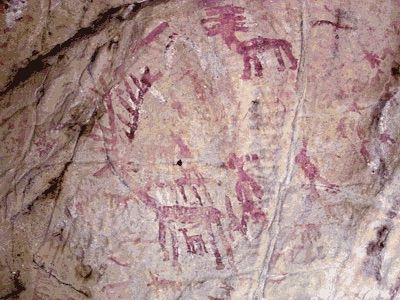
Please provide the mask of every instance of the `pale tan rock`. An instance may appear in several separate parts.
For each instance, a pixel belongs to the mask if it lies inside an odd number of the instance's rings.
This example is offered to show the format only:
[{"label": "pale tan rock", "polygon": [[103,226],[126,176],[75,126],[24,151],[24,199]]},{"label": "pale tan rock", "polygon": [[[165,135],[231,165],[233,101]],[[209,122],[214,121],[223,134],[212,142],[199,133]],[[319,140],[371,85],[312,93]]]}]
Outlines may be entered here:
[{"label": "pale tan rock", "polygon": [[1,4],[1,36],[0,119],[1,198],[0,215],[0,296],[4,298],[39,299],[397,299],[400,280],[398,245],[400,108],[399,75],[399,1],[251,1],[247,0],[117,1],[13,1]]}]

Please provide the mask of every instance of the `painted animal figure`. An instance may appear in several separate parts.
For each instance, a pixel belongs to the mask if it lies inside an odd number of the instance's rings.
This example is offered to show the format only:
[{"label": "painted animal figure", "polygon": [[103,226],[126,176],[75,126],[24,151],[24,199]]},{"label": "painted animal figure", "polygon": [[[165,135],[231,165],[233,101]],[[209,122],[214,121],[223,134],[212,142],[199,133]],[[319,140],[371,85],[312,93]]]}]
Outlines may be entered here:
[{"label": "painted animal figure", "polygon": [[[203,201],[198,190],[202,189],[206,197],[207,202],[212,205],[212,200],[208,191],[207,190],[204,177],[199,173],[194,170],[183,170],[183,177],[179,178],[174,181],[175,185],[178,189],[186,205],[188,201],[187,189],[190,191],[191,190],[200,206],[204,205]],[[185,186],[187,190],[185,191]]]},{"label": "painted animal figure", "polygon": [[243,56],[243,60],[244,66],[242,78],[245,79],[251,79],[251,63],[252,61],[254,66],[255,72],[255,76],[259,77],[263,77],[263,67],[257,55],[264,53],[268,51],[273,50],[278,63],[278,71],[284,71],[286,67],[281,51],[285,53],[291,64],[290,69],[295,71],[297,68],[297,60],[294,56],[292,52],[292,45],[288,41],[281,39],[273,39],[262,37],[258,37],[246,41],[240,42],[237,48],[237,52]]},{"label": "painted animal figure", "polygon": [[186,225],[199,226],[205,229],[210,237],[210,242],[216,262],[216,269],[220,270],[224,268],[221,255],[217,245],[217,240],[213,228],[216,227],[219,236],[225,249],[229,264],[235,269],[232,249],[225,236],[222,225],[221,220],[224,217],[220,210],[210,206],[194,207],[189,207],[180,205],[164,206],[158,204],[155,199],[148,194],[147,191],[141,190],[138,193],[139,198],[146,206],[150,208],[156,213],[156,217],[159,223],[159,236],[158,238],[160,246],[164,254],[164,260],[169,260],[169,253],[166,247],[167,241],[167,230],[170,232],[171,238],[173,261],[173,265],[177,265],[179,256],[178,247],[178,240],[173,225],[177,225],[179,226]]},{"label": "painted animal figure", "polygon": [[205,10],[207,18],[200,20],[208,36],[215,36],[219,35],[223,40],[226,46],[239,54],[243,57],[244,66],[242,78],[245,80],[251,79],[251,66],[253,62],[256,77],[263,77],[263,67],[260,60],[257,55],[273,50],[279,65],[277,71],[285,71],[285,63],[283,59],[281,51],[285,53],[291,64],[290,69],[297,70],[297,61],[292,52],[292,46],[288,41],[281,39],[275,39],[263,37],[258,37],[242,41],[236,36],[236,32],[248,32],[249,30],[245,23],[246,19],[245,14],[245,9],[241,7],[230,5],[218,6],[208,6]]},{"label": "painted animal figure", "polygon": [[201,234],[195,235],[191,235],[191,236],[187,234],[187,229],[185,228],[178,229],[184,236],[186,242],[187,248],[188,253],[203,255],[208,252],[206,248],[205,243],[203,239]]}]

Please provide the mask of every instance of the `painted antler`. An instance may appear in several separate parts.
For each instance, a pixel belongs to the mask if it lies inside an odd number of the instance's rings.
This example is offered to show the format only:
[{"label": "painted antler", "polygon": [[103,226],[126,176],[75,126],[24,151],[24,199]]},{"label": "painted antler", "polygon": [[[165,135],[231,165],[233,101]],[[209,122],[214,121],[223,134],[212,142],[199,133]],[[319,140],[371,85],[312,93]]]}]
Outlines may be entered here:
[{"label": "painted antler", "polygon": [[134,139],[136,131],[138,127],[139,115],[139,111],[142,104],[144,100],[144,96],[148,91],[152,85],[157,79],[161,77],[161,73],[157,73],[156,75],[152,75],[149,68],[146,65],[144,72],[141,77],[140,80],[134,76],[130,74],[129,76],[136,87],[138,91],[134,92],[131,86],[125,78],[124,83],[127,92],[129,96],[129,101],[125,100],[121,95],[118,95],[118,99],[121,104],[130,116],[129,122],[122,114],[117,114],[118,119],[126,126],[128,127],[128,130],[125,130],[125,134],[130,142]]},{"label": "painted antler", "polygon": [[118,150],[116,146],[118,141],[117,134],[117,129],[115,119],[115,113],[112,101],[112,93],[111,89],[107,89],[108,84],[103,77],[99,77],[99,81],[103,89],[102,93],[95,89],[91,89],[102,98],[105,106],[107,119],[106,118],[107,125],[103,125],[99,121],[98,126],[102,135],[92,134],[91,137],[96,141],[102,141],[107,162],[106,161],[106,165],[99,170],[94,173],[94,176],[100,176],[108,170],[110,170],[119,177],[123,184],[126,185],[126,183],[123,176],[121,177],[113,165],[113,161],[118,158]]},{"label": "painted antler", "polygon": [[218,6],[210,7],[206,8],[207,19],[201,19],[201,23],[207,32],[207,36],[214,36],[220,34],[224,41],[227,46],[231,49],[232,44],[237,46],[240,42],[237,38],[235,34],[237,32],[247,32],[248,28],[245,24],[245,16],[243,16],[244,10],[243,8],[231,5],[227,5],[223,6]]}]

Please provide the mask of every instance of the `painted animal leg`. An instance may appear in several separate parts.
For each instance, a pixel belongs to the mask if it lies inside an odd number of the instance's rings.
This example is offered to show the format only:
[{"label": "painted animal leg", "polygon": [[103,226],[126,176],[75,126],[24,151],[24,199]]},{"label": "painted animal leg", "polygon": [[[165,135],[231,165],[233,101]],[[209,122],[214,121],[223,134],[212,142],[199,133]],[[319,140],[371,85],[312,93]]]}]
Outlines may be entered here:
[{"label": "painted animal leg", "polygon": [[[202,256],[205,254],[203,253],[208,253],[208,252],[205,245],[204,241],[201,234],[199,235],[194,236],[193,245],[194,250],[195,248],[195,253],[200,255]],[[196,250],[197,248],[197,252]]]},{"label": "painted animal leg", "polygon": [[285,52],[285,53],[291,63],[290,69],[292,70],[296,70],[297,69],[297,65],[298,61],[293,55],[290,45],[285,45],[280,48]]},{"label": "painted animal leg", "polygon": [[179,185],[179,189],[182,196],[184,200],[184,202],[187,202],[187,198],[184,187],[182,184],[180,187]]},{"label": "painted animal leg", "polygon": [[164,256],[163,260],[165,261],[169,260],[169,254],[166,248],[166,227],[164,223],[163,222],[159,222],[159,243],[163,252]]},{"label": "painted animal leg", "polygon": [[203,253],[208,253],[204,240],[203,241],[201,234],[200,236],[199,245],[200,251],[202,254],[200,255],[203,255]]},{"label": "painted animal leg", "polygon": [[189,240],[189,243],[186,239],[187,251],[189,253],[194,253],[194,249],[193,245]]},{"label": "painted animal leg", "polygon": [[283,59],[279,48],[274,48],[274,53],[278,62],[278,68],[277,68],[280,72],[285,70],[285,64]]},{"label": "painted animal leg", "polygon": [[174,266],[178,265],[178,259],[179,255],[178,248],[178,242],[176,234],[171,229],[171,240],[173,256],[173,264]]},{"label": "painted animal leg", "polygon": [[209,205],[213,206],[214,204],[214,203],[209,192],[208,192],[207,188],[203,183],[202,185],[204,192],[204,193],[206,196],[207,201],[208,199]]},{"label": "painted animal leg", "polygon": [[245,54],[243,54],[243,62],[244,66],[243,70],[242,79],[247,80],[251,78],[251,62],[250,64],[251,57],[249,55]]},{"label": "painted animal leg", "polygon": [[241,231],[243,235],[246,235],[247,233],[247,225],[249,218],[248,214],[245,210],[242,214],[241,223]]},{"label": "painted animal leg", "polygon": [[229,232],[229,236],[232,241],[234,240],[233,236],[231,232],[232,231],[241,231],[241,228],[240,223],[238,218],[235,214],[233,210],[231,201],[229,197],[229,196],[226,195],[225,198],[225,205],[228,216],[230,220],[229,228],[231,229],[227,232]]},{"label": "painted animal leg", "polygon": [[263,77],[263,68],[261,63],[259,59],[255,54],[252,58],[255,70],[255,76],[259,77]]},{"label": "painted animal leg", "polygon": [[199,250],[196,249],[198,249],[196,245],[197,245],[196,239],[195,241],[194,239],[191,243],[192,250],[191,250],[192,252],[190,253],[197,254],[198,254],[197,251],[200,251],[199,255],[200,254],[201,254],[200,248]]},{"label": "painted animal leg", "polygon": [[215,236],[212,230],[211,224],[208,224],[207,228],[211,239],[210,240],[211,245],[216,262],[216,268],[217,270],[221,270],[225,268],[224,264],[223,264],[221,255],[218,249]]},{"label": "painted animal leg", "polygon": [[240,232],[244,235],[246,235],[247,231],[247,222],[248,218],[247,213],[247,209],[245,205],[247,194],[246,196],[246,191],[244,186],[243,185],[243,184],[238,182],[236,185],[236,190],[237,198],[239,202],[241,205],[242,211],[242,215],[240,224],[239,228]]},{"label": "painted animal leg", "polygon": [[198,192],[196,187],[194,186],[192,186],[192,189],[194,193],[196,198],[199,202],[200,206],[203,206],[203,204],[200,196]]},{"label": "painted animal leg", "polygon": [[234,260],[233,252],[232,248],[230,244],[225,236],[223,228],[221,222],[218,222],[217,224],[217,228],[219,235],[220,239],[221,238],[228,260],[229,263],[231,267],[234,271],[237,271],[236,268]]},{"label": "painted animal leg", "polygon": [[310,180],[310,187],[311,193],[311,197],[315,199],[320,197],[320,195],[317,190],[315,180]]}]

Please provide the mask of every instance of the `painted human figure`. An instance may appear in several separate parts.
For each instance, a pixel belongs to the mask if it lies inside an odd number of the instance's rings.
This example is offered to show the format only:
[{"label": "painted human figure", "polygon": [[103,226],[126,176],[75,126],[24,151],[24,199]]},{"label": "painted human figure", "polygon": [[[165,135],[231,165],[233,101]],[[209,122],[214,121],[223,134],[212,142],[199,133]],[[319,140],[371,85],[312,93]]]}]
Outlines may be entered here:
[{"label": "painted human figure", "polygon": [[246,160],[257,160],[259,157],[252,155],[254,156],[238,157],[236,154],[232,153],[229,157],[227,165],[230,169],[235,169],[237,173],[238,178],[235,187],[236,195],[237,199],[241,205],[242,210],[242,214],[240,223],[237,228],[244,234],[246,234],[247,230],[248,223],[250,219],[257,223],[262,223],[266,222],[267,218],[266,213],[263,212],[261,208],[257,205],[257,201],[261,200],[264,194],[262,187],[244,170],[244,165]]},{"label": "painted human figure", "polygon": [[308,179],[310,183],[311,193],[311,197],[317,198],[320,196],[317,190],[316,186],[316,182],[319,182],[326,186],[327,189],[335,193],[338,189],[338,186],[329,182],[329,181],[321,176],[318,168],[311,160],[307,153],[307,141],[303,139],[303,146],[300,151],[295,157],[295,163],[300,166],[304,173],[304,174]]}]

